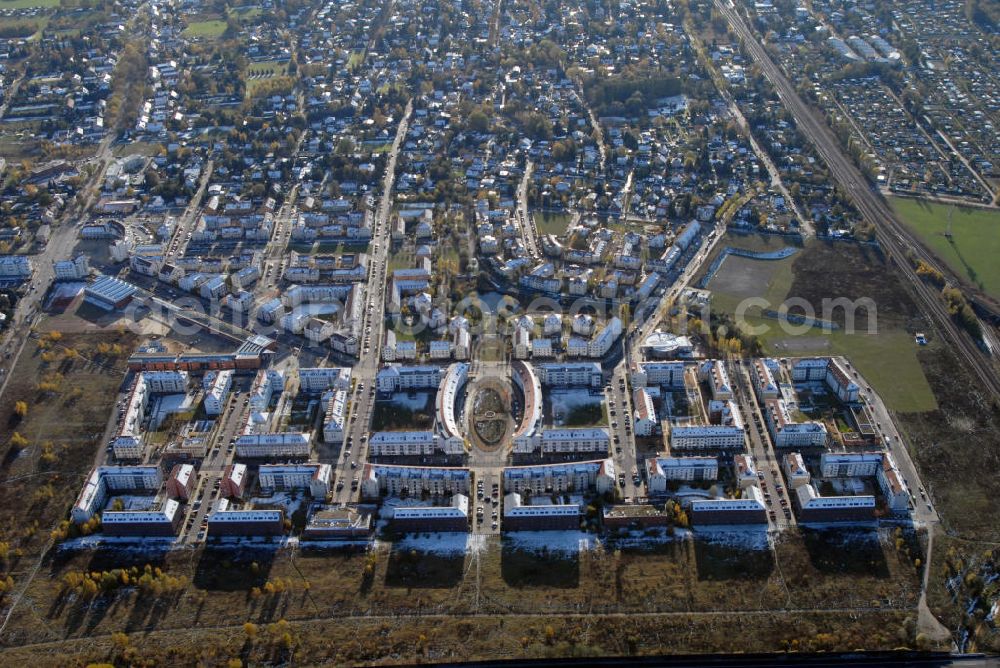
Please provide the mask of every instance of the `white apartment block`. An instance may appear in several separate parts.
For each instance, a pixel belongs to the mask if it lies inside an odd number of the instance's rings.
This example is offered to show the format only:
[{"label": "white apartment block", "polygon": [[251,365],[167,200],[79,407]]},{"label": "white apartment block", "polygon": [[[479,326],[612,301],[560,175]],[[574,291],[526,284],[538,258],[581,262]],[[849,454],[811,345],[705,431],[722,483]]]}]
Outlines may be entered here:
[{"label": "white apartment block", "polygon": [[521,494],[528,490],[533,494],[548,494],[553,493],[595,491],[602,494],[614,488],[616,474],[613,460],[609,458],[594,461],[531,466],[507,467],[503,469],[503,489],[506,494],[512,492]]},{"label": "white apartment block", "polygon": [[361,477],[362,497],[373,500],[383,494],[392,497],[397,497],[404,492],[411,496],[419,496],[424,492],[437,496],[449,494],[469,494],[471,483],[470,469],[464,468],[398,466],[390,465],[366,464]]},{"label": "white apartment block", "polygon": [[634,387],[659,386],[679,389],[684,387],[685,366],[683,362],[649,362],[636,365],[631,372],[631,382]]},{"label": "white apartment block", "polygon": [[102,510],[112,492],[138,492],[154,493],[159,489],[163,481],[162,473],[157,466],[99,466],[92,470],[71,511],[71,516],[74,522],[83,523]]},{"label": "white apartment block", "polygon": [[150,393],[156,394],[179,393],[185,393],[187,389],[189,379],[188,372],[184,371],[147,371],[139,375],[147,385]]},{"label": "white apartment block", "polygon": [[818,447],[826,444],[828,435],[826,427],[823,423],[814,421],[795,422],[791,417],[786,402],[782,399],[768,399],[763,402],[764,416],[772,438],[776,447],[787,448]]},{"label": "white apartment block", "polygon": [[447,360],[451,358],[452,354],[452,345],[450,341],[444,340],[439,341],[431,341],[429,344],[429,355],[431,359],[440,360]]},{"label": "white apartment block", "polygon": [[346,389],[338,389],[330,392],[325,397],[325,411],[323,427],[323,437],[325,443],[338,443],[343,440],[346,416],[347,400],[348,393]]},{"label": "white apartment block", "polygon": [[4,255],[0,257],[0,278],[12,278],[19,279],[31,277],[33,270],[33,263],[29,257],[21,255]]},{"label": "white apartment block", "polygon": [[824,358],[808,358],[795,361],[792,367],[792,377],[794,382],[824,381],[826,377],[829,360]]},{"label": "white apartment block", "polygon": [[445,438],[452,442],[464,442],[464,436],[458,425],[455,410],[458,394],[467,381],[470,364],[460,362],[450,365],[441,381],[435,400],[436,404],[436,417],[439,428]]},{"label": "white apartment block", "polygon": [[703,379],[707,380],[712,392],[712,398],[715,400],[728,400],[733,398],[733,388],[728,371],[722,361],[718,360],[704,362],[701,368],[700,373]]},{"label": "white apartment block", "polygon": [[886,452],[882,457],[881,465],[876,475],[876,479],[890,509],[896,512],[904,512],[909,509],[910,501],[910,495],[905,485],[904,480],[890,453]]},{"label": "white apartment block", "polygon": [[758,485],[757,471],[756,467],[751,456],[743,454],[737,454],[733,456],[733,469],[735,478],[742,489]]},{"label": "white apartment block", "polygon": [[279,371],[272,369],[260,369],[257,374],[251,388],[249,396],[249,404],[251,411],[259,413],[266,412],[272,397],[276,393],[281,393],[284,389],[284,377]]},{"label": "white apartment block", "polygon": [[728,425],[672,425],[670,431],[670,444],[672,450],[720,450],[743,449],[745,440],[745,432],[742,426]]},{"label": "white apartment block", "polygon": [[657,425],[657,419],[654,402],[648,390],[644,386],[636,389],[633,395],[634,421],[634,431],[636,436],[649,436],[654,432]]},{"label": "white apartment block", "polygon": [[204,402],[204,406],[206,414],[212,416],[216,416],[222,414],[227,399],[232,386],[233,370],[223,370],[216,372],[210,372],[205,375],[203,382],[203,386],[205,391]]},{"label": "white apartment block", "polygon": [[346,367],[321,367],[317,368],[300,368],[298,371],[300,391],[308,393],[321,393],[331,390],[346,390],[350,388],[351,374],[351,369]]},{"label": "white apartment block", "polygon": [[588,348],[588,355],[591,357],[603,357],[611,348],[614,343],[622,333],[622,321],[617,317],[613,317],[596,337],[590,341]]},{"label": "white apartment block", "polygon": [[779,389],[770,365],[774,360],[766,360],[757,358],[753,360],[751,371],[752,378],[757,396],[760,401],[779,397]]},{"label": "white apartment block", "polygon": [[386,366],[378,372],[376,379],[376,386],[380,392],[389,393],[414,389],[421,389],[436,388],[439,384],[444,371],[441,367],[433,366],[402,366],[395,364]]},{"label": "white apartment block", "polygon": [[836,395],[842,402],[849,403],[859,402],[860,388],[858,384],[854,382],[839,360],[830,358],[826,375],[824,379],[827,385]]},{"label": "white apartment block", "polygon": [[258,479],[261,489],[267,493],[308,489],[313,499],[324,499],[329,492],[333,475],[331,465],[323,463],[312,463],[297,465],[260,465],[258,473]]},{"label": "white apartment block", "polygon": [[57,261],[53,263],[53,267],[54,277],[56,281],[65,281],[80,280],[86,278],[90,272],[88,257],[82,254],[70,260]]},{"label": "white apartment block", "polygon": [[610,443],[609,431],[603,428],[553,428],[536,431],[531,434],[525,434],[515,440],[513,452],[522,454],[539,451],[546,454],[588,453],[607,454]]},{"label": "white apartment block", "polygon": [[882,453],[878,452],[844,453],[837,453],[827,452],[822,454],[820,463],[821,475],[825,478],[850,477],[874,477],[881,468],[882,464]]},{"label": "white apartment block", "polygon": [[581,386],[600,387],[602,380],[602,373],[600,365],[595,362],[580,362],[561,364],[551,363],[535,365],[534,369],[537,376],[542,385],[555,386]]},{"label": "white apartment block", "polygon": [[790,488],[795,489],[805,484],[809,484],[811,480],[811,476],[800,453],[794,452],[785,455],[783,459],[783,466]]},{"label": "white apartment block", "polygon": [[831,358],[809,358],[797,360],[793,365],[792,370],[793,380],[797,382],[824,382],[827,386],[842,402],[851,403],[859,401],[860,393],[860,386],[853,381],[850,375],[839,360]]},{"label": "white apartment block", "polygon": [[236,441],[236,453],[239,458],[264,459],[275,459],[291,457],[297,458],[308,457],[311,451],[310,434],[301,432],[289,432],[285,433],[245,434],[238,437]]},{"label": "white apartment block", "polygon": [[718,479],[718,460],[714,457],[657,457],[646,460],[648,492],[652,494],[666,494],[668,481],[713,481]]},{"label": "white apartment block", "polygon": [[375,432],[369,440],[369,456],[428,456],[440,453],[458,455],[465,453],[464,443],[461,437],[449,437],[429,431],[395,431],[391,432]]},{"label": "white apartment block", "polygon": [[555,355],[551,339],[545,338],[540,338],[531,340],[531,356],[534,358],[547,358]]}]

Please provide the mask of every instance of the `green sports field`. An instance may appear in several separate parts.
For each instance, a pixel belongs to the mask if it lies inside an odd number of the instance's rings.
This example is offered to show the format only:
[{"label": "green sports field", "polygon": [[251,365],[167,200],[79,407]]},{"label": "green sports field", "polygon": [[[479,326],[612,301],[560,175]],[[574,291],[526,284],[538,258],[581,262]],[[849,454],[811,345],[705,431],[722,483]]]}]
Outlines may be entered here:
[{"label": "green sports field", "polygon": [[[994,296],[1000,296],[1000,211],[933,203],[905,198],[891,198],[892,206],[903,222],[916,232],[924,243],[949,265],[956,274],[970,281]],[[948,227],[949,211],[951,216],[951,239],[945,236]]]}]

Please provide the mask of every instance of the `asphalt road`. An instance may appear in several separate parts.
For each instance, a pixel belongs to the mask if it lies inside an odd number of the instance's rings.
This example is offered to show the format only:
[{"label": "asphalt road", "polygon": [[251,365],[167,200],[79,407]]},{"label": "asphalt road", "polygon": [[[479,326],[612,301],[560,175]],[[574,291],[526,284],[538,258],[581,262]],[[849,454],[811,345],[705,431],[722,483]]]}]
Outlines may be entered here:
[{"label": "asphalt road", "polygon": [[363,337],[359,359],[352,372],[354,384],[349,399],[350,403],[345,442],[335,466],[335,482],[334,501],[341,503],[356,500],[360,494],[360,487],[352,483],[367,458],[367,438],[374,408],[375,381],[383,336],[390,233],[389,219],[392,209],[396,162],[403,142],[407,134],[412,108],[412,100],[407,105],[390,152],[383,183],[382,194],[376,213],[369,263],[370,272],[365,295],[366,308],[363,317]]}]

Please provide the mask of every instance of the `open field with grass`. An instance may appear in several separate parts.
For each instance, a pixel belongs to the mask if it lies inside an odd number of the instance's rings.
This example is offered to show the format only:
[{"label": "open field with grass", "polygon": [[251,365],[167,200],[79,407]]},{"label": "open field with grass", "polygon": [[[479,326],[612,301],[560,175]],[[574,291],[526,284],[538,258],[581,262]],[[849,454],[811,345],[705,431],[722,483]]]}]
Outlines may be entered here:
[{"label": "open field with grass", "polygon": [[60,0],[0,0],[0,10],[11,10],[37,8],[56,8],[60,6]]},{"label": "open field with grass", "polygon": [[531,214],[534,220],[537,230],[540,235],[544,235],[551,234],[560,237],[564,235],[573,218],[572,214],[564,213],[537,212]]},{"label": "open field with grass", "polygon": [[218,19],[210,19],[190,22],[183,32],[184,36],[190,38],[217,39],[223,35],[227,29],[227,25],[226,21]]},{"label": "open field with grass", "polygon": [[34,40],[40,37],[41,33],[49,23],[51,16],[47,14],[38,16],[26,17],[13,16],[15,17],[0,17],[0,27],[8,38],[15,37],[30,39]]},{"label": "open field with grass", "polygon": [[[890,202],[902,221],[915,231],[922,241],[958,275],[996,297],[1000,297],[1000,264],[997,260],[1000,255],[1000,211],[969,207],[959,207],[904,198],[890,198]],[[949,227],[949,213],[952,236],[949,240],[945,235]]]},{"label": "open field with grass", "polygon": [[290,91],[294,85],[294,79],[287,76],[288,68],[288,62],[268,61],[249,63],[244,72],[244,81],[246,96],[251,98],[265,93],[269,95],[273,93],[284,94]]},{"label": "open field with grass", "polygon": [[[925,324],[916,307],[897,279],[885,276],[889,266],[876,250],[861,246],[814,241],[788,258],[780,260],[758,260],[729,256],[709,284],[713,312],[733,315],[744,298],[763,297],[775,311],[783,301],[794,298],[810,305],[816,316],[835,322],[839,328],[827,332],[817,327],[808,329],[761,316],[761,307],[754,306],[744,310],[744,325],[760,336],[766,354],[777,356],[846,355],[893,410],[907,413],[933,410],[938,406],[918,359],[914,333],[925,329]],[[729,237],[720,244],[760,251],[777,250],[786,244],[782,239],[753,237]],[[869,298],[875,307],[871,313],[861,305],[856,310],[852,329],[844,308],[823,304],[828,299],[843,299],[860,305]]]},{"label": "open field with grass", "polygon": [[[699,649],[726,619],[739,620],[742,640],[759,651],[801,648],[893,647],[912,642],[903,629],[905,617],[916,602],[918,571],[896,551],[888,534],[871,532],[835,535],[788,532],[771,551],[763,534],[751,544],[743,531],[736,538],[709,540],[680,536],[641,544],[633,538],[594,543],[592,535],[570,533],[538,534],[485,542],[462,534],[434,534],[380,543],[372,556],[351,548],[275,550],[273,546],[207,547],[193,551],[84,551],[56,553],[29,588],[32,605],[17,608],[4,640],[9,658],[31,643],[46,643],[46,651],[78,649],[95,659],[110,646],[111,633],[126,632],[140,656],[150,656],[169,644],[180,652],[214,651],[219,660],[247,651],[256,661],[293,647],[298,661],[403,662],[434,658],[466,659],[565,651],[564,643],[585,652],[586,636],[576,636],[578,624],[631,630],[621,638],[603,632],[591,638],[598,654],[630,654]],[[132,587],[109,590],[92,601],[66,591],[65,573],[137,567],[147,564],[181,580],[183,587],[169,596],[144,593]],[[683,623],[684,634],[634,633],[635,629],[654,623],[661,628]],[[337,619],[338,634],[314,634],[312,624]],[[490,642],[470,641],[481,624],[492,625]],[[862,643],[857,618],[872,621]],[[347,627],[385,631],[358,635],[342,632]],[[391,628],[415,643],[385,639]],[[200,627],[212,633],[187,642]],[[280,637],[292,633],[292,642],[281,648]],[[737,647],[723,641],[718,650]],[[579,550],[579,540],[591,543]]]}]

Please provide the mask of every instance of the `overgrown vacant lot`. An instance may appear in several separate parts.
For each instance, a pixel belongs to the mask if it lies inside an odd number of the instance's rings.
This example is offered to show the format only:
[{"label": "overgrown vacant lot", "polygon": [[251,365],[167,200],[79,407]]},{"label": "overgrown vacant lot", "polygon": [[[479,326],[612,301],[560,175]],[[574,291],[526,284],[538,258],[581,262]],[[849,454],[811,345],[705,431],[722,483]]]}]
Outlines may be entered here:
[{"label": "overgrown vacant lot", "polygon": [[16,558],[9,566],[15,582],[32,566],[55,524],[64,517],[79,490],[84,475],[91,467],[125,372],[124,359],[133,348],[134,340],[130,334],[107,332],[96,334],[42,336],[28,340],[0,403],[0,443],[4,452],[0,467],[0,516],[4,542],[24,558]]},{"label": "overgrown vacant lot", "polygon": [[[210,546],[196,550],[121,549],[57,551],[47,560],[12,618],[5,637],[6,646],[74,641],[76,647],[107,646],[112,633],[127,632],[142,656],[157,654],[165,632],[176,632],[175,649],[195,629],[210,627],[218,634],[210,641],[203,638],[191,652],[215,648],[221,658],[243,650],[245,621],[258,626],[259,639],[250,650],[256,659],[283,650],[267,629],[286,619],[298,657],[338,657],[347,661],[412,661],[424,657],[476,658],[488,648],[467,642],[466,631],[505,619],[500,629],[490,626],[501,655],[544,654],[562,642],[578,647],[589,643],[563,622],[567,615],[588,614],[596,627],[608,613],[664,614],[664,625],[678,613],[700,630],[682,638],[635,635],[628,643],[602,634],[598,651],[620,653],[695,650],[716,625],[698,617],[702,611],[732,612],[761,649],[781,650],[793,641],[832,643],[814,633],[831,633],[840,643],[853,636],[856,615],[877,617],[879,630],[864,646],[892,647],[910,641],[902,621],[915,606],[919,582],[911,555],[897,549],[889,533],[821,534],[788,532],[771,551],[765,535],[709,540],[684,538],[640,544],[634,537],[577,550],[582,534],[545,534],[483,543],[464,535],[418,536],[379,545],[373,556],[359,548],[277,550],[272,546]],[[399,640],[382,652],[355,634],[313,635],[312,622],[325,619],[368,629],[396,629],[388,635]],[[100,590],[86,594],[73,583],[74,574],[134,569],[126,585],[119,573],[101,578]],[[831,617],[829,627],[812,627],[807,615],[782,611],[851,610]],[[147,564],[171,582],[160,587],[135,584]],[[410,618],[406,626],[399,625],[396,616]],[[918,551],[912,535],[904,543]]]}]

